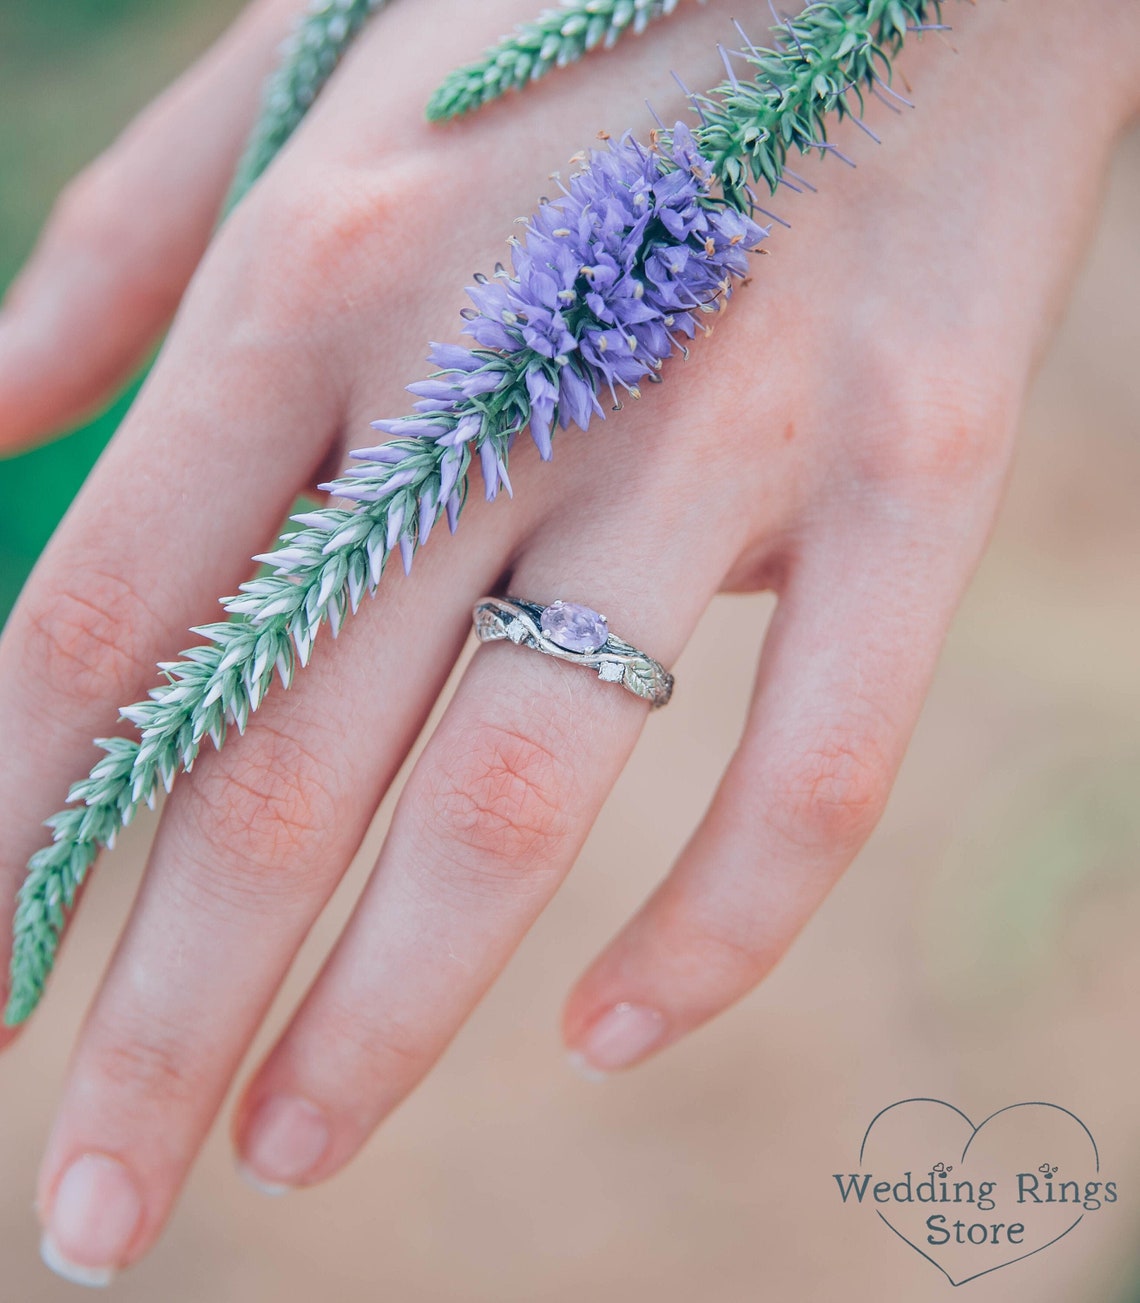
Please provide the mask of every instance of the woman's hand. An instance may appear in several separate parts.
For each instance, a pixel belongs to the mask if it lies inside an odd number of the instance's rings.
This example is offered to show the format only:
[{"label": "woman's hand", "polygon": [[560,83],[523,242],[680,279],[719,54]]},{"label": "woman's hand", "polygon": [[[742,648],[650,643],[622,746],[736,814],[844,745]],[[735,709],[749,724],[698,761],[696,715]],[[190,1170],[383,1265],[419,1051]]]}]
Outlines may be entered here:
[{"label": "woman's hand", "polygon": [[[551,466],[521,440],[512,463],[516,500],[469,504],[455,541],[436,537],[407,581],[395,573],[287,693],[272,693],[245,735],[202,757],[168,800],[133,916],[82,1031],[40,1179],[39,1202],[56,1263],[94,1278],[139,1257],[156,1236],[259,1021],[438,695],[469,629],[471,601],[489,590],[580,600],[608,612],[614,631],[671,664],[716,591],[774,588],[780,596],[739,747],[710,810],[663,885],[578,984],[565,1013],[566,1042],[588,1070],[622,1069],[668,1044],[745,993],[773,966],[872,829],[888,795],[956,603],[984,544],[1005,476],[1023,393],[1089,226],[1111,138],[1132,109],[1140,29],[1134,5],[1106,3],[1093,32],[1070,27],[1071,5],[1020,2],[951,9],[959,55],[936,37],[902,59],[920,108],[899,118],[871,106],[882,149],[851,136],[859,170],[805,163],[821,193],[774,204],[790,221],[708,342],[602,427],[559,435]],[[682,112],[668,69],[701,86],[717,81],[727,6],[685,9],[644,37],[461,123],[429,129],[421,109],[440,76],[529,12],[513,0],[462,7],[420,0],[374,20],[288,149],[209,246],[146,388],[39,564],[0,643],[0,730],[14,758],[0,777],[0,800],[13,817],[0,857],[7,903],[66,788],[95,758],[91,740],[154,681],[154,661],[172,655],[273,538],[296,492],[335,470],[374,417],[406,410],[402,384],[423,374],[426,340],[453,335],[471,272],[495,263],[515,216],[530,212],[549,172],[604,131],[646,124],[645,94],[666,117]],[[479,650],[404,789],[376,871],[324,969],[242,1098],[234,1138],[247,1172],[265,1185],[308,1185],[336,1172],[431,1066],[570,867],[647,716],[643,703],[576,670],[502,644]],[[140,125],[70,194],[0,325],[0,438],[13,443],[66,419],[134,361],[196,258],[240,135],[212,95]],[[206,121],[189,189],[150,183],[174,161],[196,112]],[[261,34],[281,23],[278,4],[248,19],[246,59]],[[132,229],[145,197],[148,257],[140,264]]]}]

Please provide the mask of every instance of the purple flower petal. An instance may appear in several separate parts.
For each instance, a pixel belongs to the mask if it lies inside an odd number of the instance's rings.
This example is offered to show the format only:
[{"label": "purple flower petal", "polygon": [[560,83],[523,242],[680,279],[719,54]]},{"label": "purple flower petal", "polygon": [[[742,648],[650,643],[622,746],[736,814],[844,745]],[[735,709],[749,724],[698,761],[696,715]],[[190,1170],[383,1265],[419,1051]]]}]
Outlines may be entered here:
[{"label": "purple flower petal", "polygon": [[549,460],[552,455],[551,428],[554,418],[558,391],[544,370],[535,369],[527,372],[526,383],[531,406],[530,432],[543,460]]},{"label": "purple flower petal", "polygon": [[434,526],[437,509],[435,499],[429,491],[424,493],[420,500],[418,519],[418,540],[421,547],[426,543]]},{"label": "purple flower petal", "polygon": [[386,547],[389,552],[393,549],[400,534],[404,519],[404,509],[402,505],[396,504],[388,512],[386,536]]},{"label": "purple flower petal", "polygon": [[396,464],[408,457],[408,448],[389,443],[350,452],[349,457],[360,458],[390,464]]},{"label": "purple flower petal", "polygon": [[499,464],[491,441],[487,439],[479,448],[481,468],[485,484],[485,493],[487,501],[493,501],[497,495],[500,481],[498,468]]}]

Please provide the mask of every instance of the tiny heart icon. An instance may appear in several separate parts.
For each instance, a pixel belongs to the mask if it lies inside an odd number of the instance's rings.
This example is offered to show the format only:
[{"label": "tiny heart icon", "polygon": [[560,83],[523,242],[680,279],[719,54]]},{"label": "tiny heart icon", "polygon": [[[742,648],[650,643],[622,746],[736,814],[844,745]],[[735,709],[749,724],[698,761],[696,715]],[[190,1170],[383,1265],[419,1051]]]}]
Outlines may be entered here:
[{"label": "tiny heart icon", "polygon": [[934,1266],[956,1287],[1057,1245],[1088,1216],[1117,1201],[1117,1183],[1103,1179],[1098,1148],[1089,1128],[1072,1111],[1041,1100],[1008,1105],[975,1124],[962,1110],[940,1099],[911,1097],[884,1108],[872,1119],[862,1139],[858,1172],[834,1174],[843,1203],[873,1210],[876,1220]]}]

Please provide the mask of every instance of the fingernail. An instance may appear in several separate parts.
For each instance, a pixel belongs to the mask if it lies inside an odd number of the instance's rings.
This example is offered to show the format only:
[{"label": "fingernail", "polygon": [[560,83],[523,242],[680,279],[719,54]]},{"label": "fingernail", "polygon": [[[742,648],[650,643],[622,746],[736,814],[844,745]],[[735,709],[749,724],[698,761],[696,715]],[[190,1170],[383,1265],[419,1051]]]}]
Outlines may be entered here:
[{"label": "fingernail", "polygon": [[589,1028],[571,1057],[572,1064],[580,1074],[594,1081],[610,1072],[628,1067],[645,1057],[663,1041],[666,1033],[666,1020],[660,1012],[652,1008],[623,1002],[606,1011]]},{"label": "fingernail", "polygon": [[115,1272],[113,1268],[94,1268],[86,1267],[70,1262],[61,1255],[48,1234],[44,1232],[40,1244],[40,1257],[45,1266],[62,1278],[74,1284],[90,1287],[107,1287],[114,1278]]},{"label": "fingernail", "polygon": [[246,1180],[263,1193],[279,1194],[300,1182],[324,1155],[330,1140],[330,1130],[324,1115],[316,1106],[299,1097],[276,1095],[266,1099],[257,1107],[246,1130],[242,1146],[243,1160],[239,1169]]},{"label": "fingernail", "polygon": [[604,1081],[610,1074],[605,1071],[592,1067],[583,1054],[577,1051],[573,1051],[567,1054],[567,1061],[572,1070],[579,1076],[585,1080],[594,1083]]},{"label": "fingernail", "polygon": [[249,1186],[258,1193],[270,1197],[278,1197],[288,1193],[291,1188],[287,1185],[268,1182],[262,1179],[244,1162],[239,1161],[237,1167],[240,1178]]},{"label": "fingernail", "polygon": [[85,1154],[73,1162],[57,1184],[41,1246],[41,1259],[54,1272],[73,1283],[90,1286],[107,1286],[124,1259],[142,1214],[142,1200],[129,1172],[120,1161],[107,1155]]}]

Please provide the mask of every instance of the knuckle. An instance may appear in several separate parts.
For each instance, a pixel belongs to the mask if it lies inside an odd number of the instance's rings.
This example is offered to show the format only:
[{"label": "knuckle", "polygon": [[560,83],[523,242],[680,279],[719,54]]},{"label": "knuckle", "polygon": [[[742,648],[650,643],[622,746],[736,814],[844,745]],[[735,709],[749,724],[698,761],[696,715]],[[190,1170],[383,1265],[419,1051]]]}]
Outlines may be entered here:
[{"label": "knuckle", "polygon": [[1003,465],[1008,439],[1002,436],[1013,420],[1011,405],[985,381],[983,368],[971,364],[968,359],[952,360],[945,351],[932,362],[912,361],[900,374],[896,351],[888,359],[870,363],[868,369],[876,399],[875,413],[865,438],[852,442],[845,468],[857,485],[892,494],[931,496],[958,492],[991,476]]},{"label": "knuckle", "polygon": [[198,1086],[178,1039],[158,1032],[154,1026],[140,1030],[134,1027],[105,1029],[92,1059],[95,1075],[114,1097],[135,1100],[142,1098],[170,1102],[188,1100],[194,1096]]},{"label": "knuckle", "polygon": [[120,193],[112,175],[112,169],[105,155],[96,159],[64,185],[53,206],[50,224],[53,234],[72,244],[91,247],[94,252],[106,252],[116,236],[123,214]]},{"label": "knuckle", "polygon": [[935,408],[929,405],[909,420],[906,429],[898,428],[896,437],[891,440],[880,477],[890,485],[923,490],[954,490],[977,482],[992,464],[996,441],[989,427],[973,420],[970,414],[953,405]]},{"label": "knuckle", "polygon": [[187,826],[198,848],[196,886],[223,897],[226,904],[248,903],[248,896],[263,898],[267,889],[282,895],[306,894],[316,888],[310,871],[313,859],[337,824],[337,804],[330,786],[330,770],[297,734],[261,721],[224,753],[210,756],[187,788],[190,817]]},{"label": "knuckle", "polygon": [[670,980],[686,990],[693,1007],[711,1015],[724,1007],[725,992],[746,990],[760,980],[771,968],[781,954],[760,905],[746,895],[727,902],[701,890],[671,890],[667,887],[655,898],[653,923],[655,948],[666,960]]},{"label": "knuckle", "polygon": [[121,705],[134,696],[150,659],[142,650],[147,630],[156,626],[156,617],[141,593],[124,577],[102,570],[72,567],[64,585],[45,584],[30,590],[23,614],[27,663],[36,680],[44,683],[68,705],[109,699]]},{"label": "knuckle", "polygon": [[[337,1063],[337,1071],[350,1080],[363,1075],[369,1082],[418,1079],[439,1051],[439,1047],[426,1043],[423,1034],[407,1027],[374,1009],[366,1011],[334,1001],[322,1009],[321,1035],[328,1061]],[[360,1102],[371,1110],[375,1097],[374,1093],[366,1093]],[[345,1099],[352,1093],[345,1091]]]},{"label": "knuckle", "polygon": [[[262,195],[247,220],[246,237],[255,247],[271,250],[274,263],[289,268],[289,277],[279,278],[281,291],[273,306],[274,313],[295,311],[312,324],[314,312],[343,316],[346,295],[355,298],[364,286],[375,292],[378,274],[401,264],[400,254],[415,229],[420,229],[431,206],[420,202],[428,195],[428,171],[423,159],[389,159],[382,168],[370,173],[356,168],[323,168],[319,174]],[[314,296],[313,290],[331,286],[342,292]]]},{"label": "knuckle", "polygon": [[868,838],[882,813],[891,787],[891,768],[872,742],[863,736],[832,731],[803,751],[787,771],[778,790],[772,818],[778,832],[798,848],[811,851],[841,850],[853,852]]},{"label": "knuckle", "polygon": [[139,197],[139,186],[112,147],[66,184],[53,209],[49,230],[52,241],[67,249],[81,253],[95,266],[114,268],[114,292],[120,302],[141,308],[153,305],[172,309],[178,299],[181,266],[171,260],[168,246],[155,237],[160,228],[139,217],[150,209]]},{"label": "knuckle", "polygon": [[496,880],[541,869],[555,857],[570,831],[565,801],[560,794],[563,767],[553,747],[538,738],[502,724],[482,721],[456,742],[431,768],[425,812],[430,822],[432,842],[471,876]]},{"label": "knuckle", "polygon": [[772,966],[776,957],[752,920],[731,911],[703,915],[696,913],[685,921],[683,930],[678,929],[678,942],[673,952],[684,954],[693,992],[702,989],[711,991],[746,988],[756,984]]}]

